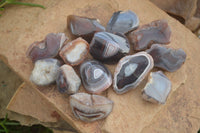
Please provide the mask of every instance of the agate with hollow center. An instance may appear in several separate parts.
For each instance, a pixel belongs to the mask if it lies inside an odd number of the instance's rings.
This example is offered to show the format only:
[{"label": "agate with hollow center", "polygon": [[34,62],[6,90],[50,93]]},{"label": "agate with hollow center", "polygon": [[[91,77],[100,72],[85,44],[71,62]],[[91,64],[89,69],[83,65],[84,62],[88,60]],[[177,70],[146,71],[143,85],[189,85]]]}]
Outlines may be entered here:
[{"label": "agate with hollow center", "polygon": [[151,72],[149,78],[148,82],[144,88],[142,92],[142,96],[145,100],[155,103],[159,103],[163,104],[165,103],[168,96],[171,90],[171,83],[169,79],[160,71],[156,72]]},{"label": "agate with hollow center", "polygon": [[153,44],[155,45],[152,45],[150,49],[146,50],[146,52],[147,52],[153,57],[154,61],[154,66],[170,72],[173,72],[179,69],[185,61],[186,57],[186,53],[181,49],[175,49],[158,44]]},{"label": "agate with hollow center", "polygon": [[105,97],[98,95],[92,95],[85,93],[77,93],[75,94],[70,96],[70,104],[72,111],[76,118],[86,122],[92,122],[97,120],[102,119],[108,116],[112,110],[113,106],[113,102],[109,99]]},{"label": "agate with hollow center", "polygon": [[133,55],[126,56],[121,59],[117,65],[116,70],[115,68],[114,76],[113,87],[115,92],[119,94],[122,94],[128,91],[137,87],[142,80],[143,80],[153,67],[153,60],[151,56],[145,52],[140,52]]},{"label": "agate with hollow center", "polygon": [[154,43],[166,44],[170,43],[171,30],[169,26],[167,21],[165,20],[156,20],[158,21],[154,21],[149,24],[144,25],[140,27],[136,30],[131,32],[129,35],[130,41],[133,45],[134,46],[134,50],[139,51],[144,50],[148,48]]},{"label": "agate with hollow center", "polygon": [[111,33],[105,32],[99,32],[95,34],[90,44],[90,54],[96,59],[101,61],[105,63],[114,63],[118,62],[120,58],[121,58],[127,54],[128,54],[130,50],[130,46],[128,41],[126,37],[122,35],[121,34],[117,35]]},{"label": "agate with hollow center", "polygon": [[85,61],[85,62],[81,64],[80,68],[80,72],[82,81],[85,88],[88,92],[98,94],[107,89],[112,83],[112,77],[110,72],[104,65],[97,61],[93,60],[88,60],[90,61]]},{"label": "agate with hollow center", "polygon": [[135,29],[139,26],[139,19],[137,15],[133,12],[129,10],[127,11],[120,11],[113,13],[113,14],[110,20],[107,25],[106,30],[106,31],[114,33],[122,33],[124,34]]}]

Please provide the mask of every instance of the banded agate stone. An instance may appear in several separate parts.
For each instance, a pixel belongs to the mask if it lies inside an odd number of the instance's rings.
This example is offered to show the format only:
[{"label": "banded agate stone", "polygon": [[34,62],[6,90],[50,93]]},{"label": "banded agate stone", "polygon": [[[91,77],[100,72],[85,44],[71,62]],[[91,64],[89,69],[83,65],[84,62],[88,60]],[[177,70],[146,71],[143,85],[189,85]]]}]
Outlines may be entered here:
[{"label": "banded agate stone", "polygon": [[170,43],[171,30],[167,22],[167,20],[156,20],[158,21],[154,21],[149,24],[144,25],[140,27],[136,30],[131,32],[129,35],[130,41],[133,45],[134,46],[134,50],[139,51],[144,50],[148,48],[154,43],[166,44]]},{"label": "banded agate stone", "polygon": [[133,12],[129,10],[127,11],[118,11],[114,13],[113,14],[107,25],[106,30],[106,31],[114,33],[122,33],[124,34],[129,32],[135,29],[139,26],[139,19],[137,15]]},{"label": "banded agate stone", "polygon": [[120,34],[116,35],[111,33],[105,32],[99,32],[95,34],[90,44],[90,54],[96,59],[101,61],[105,63],[114,63],[118,62],[120,58],[121,58],[127,54],[128,54],[130,50],[130,46],[128,41],[126,37]]},{"label": "banded agate stone", "polygon": [[133,55],[126,56],[121,59],[117,65],[117,66],[114,73],[113,87],[115,92],[119,94],[122,94],[132,89],[136,88],[147,75],[153,67],[154,64],[151,56],[145,52],[140,52]]},{"label": "banded agate stone", "polygon": [[40,59],[51,58],[55,57],[57,56],[59,51],[63,45],[66,40],[68,39],[65,35],[64,33],[49,33],[45,38],[45,39],[41,41],[37,41],[30,45],[28,49],[26,54],[28,58],[29,58],[34,62]]},{"label": "banded agate stone", "polygon": [[81,81],[79,77],[74,70],[70,65],[64,65],[59,68],[59,72],[58,72],[56,80],[57,86],[58,89],[60,93],[65,93],[69,95],[73,94],[77,92],[78,92],[79,88],[81,84]]},{"label": "banded agate stone", "polygon": [[150,54],[153,57],[154,61],[154,66],[170,72],[173,72],[179,69],[185,61],[186,59],[186,53],[181,49],[175,49],[158,44],[153,44],[155,45],[152,45],[150,49],[146,50],[146,52]]},{"label": "banded agate stone", "polygon": [[104,65],[97,61],[93,60],[88,60],[90,61],[85,61],[85,62],[81,64],[80,69],[80,73],[82,81],[83,84],[87,92],[92,93],[98,94],[107,89],[112,83],[112,77],[110,72]]},{"label": "banded agate stone", "polygon": [[114,102],[109,99],[105,97],[98,95],[92,95],[85,93],[77,93],[75,94],[70,96],[70,100],[69,98],[71,108],[73,113],[76,118],[86,122],[92,122],[97,120],[102,119],[108,116],[112,110]]},{"label": "banded agate stone", "polygon": [[164,72],[158,71],[156,72],[151,72],[149,78],[148,82],[144,88],[142,92],[142,97],[146,100],[150,102],[157,103],[159,103],[164,104],[166,101],[169,94],[171,90],[171,83],[169,79],[162,73]]},{"label": "banded agate stone", "polygon": [[95,32],[105,31],[105,28],[100,24],[98,19],[84,17],[72,15],[69,15],[67,19],[68,26],[72,34],[78,37],[81,37],[88,41],[88,42],[91,41],[92,38]]}]

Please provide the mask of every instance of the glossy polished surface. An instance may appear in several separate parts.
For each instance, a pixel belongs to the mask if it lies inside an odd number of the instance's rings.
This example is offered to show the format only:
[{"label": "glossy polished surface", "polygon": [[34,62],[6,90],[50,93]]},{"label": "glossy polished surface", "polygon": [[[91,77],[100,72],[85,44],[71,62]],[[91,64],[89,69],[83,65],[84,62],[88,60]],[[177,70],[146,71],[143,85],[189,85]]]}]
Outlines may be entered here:
[{"label": "glossy polished surface", "polygon": [[163,104],[165,103],[168,96],[171,90],[171,83],[169,79],[160,71],[156,72],[151,72],[150,75],[148,82],[143,90],[142,95],[143,98],[148,101],[155,103],[159,103]]},{"label": "glossy polished surface", "polygon": [[128,54],[130,50],[130,46],[128,41],[126,37],[122,35],[121,34],[117,35],[111,33],[105,32],[99,32],[95,34],[90,44],[90,54],[96,59],[101,61],[105,63],[114,63],[118,62],[120,58],[121,58],[127,54]]},{"label": "glossy polished surface", "polygon": [[119,61],[115,70],[114,76],[113,87],[115,92],[119,94],[122,94],[128,91],[137,87],[142,80],[143,80],[153,67],[153,60],[151,56],[145,52],[140,52],[133,55],[126,56]]},{"label": "glossy polished surface", "polygon": [[34,62],[40,59],[51,58],[57,56],[60,49],[63,45],[63,44],[67,39],[67,38],[64,33],[49,33],[45,38],[44,40],[35,42],[29,46],[29,47],[26,54],[27,54],[27,58],[28,57]]},{"label": "glossy polished surface", "polygon": [[171,30],[168,24],[167,20],[156,20],[158,21],[154,21],[149,24],[144,25],[140,27],[136,30],[130,33],[129,36],[130,39],[132,44],[134,45],[134,50],[138,51],[147,49],[149,47],[154,43],[166,44],[170,43]]},{"label": "glossy polished surface", "polygon": [[75,94],[70,96],[70,104],[72,111],[76,118],[86,122],[92,122],[97,120],[102,119],[108,116],[112,110],[113,106],[113,102],[107,98],[102,96],[96,95],[92,95],[85,93],[77,93]]},{"label": "glossy polished surface", "polygon": [[60,67],[59,70],[58,74],[56,79],[57,87],[60,93],[66,93],[70,95],[75,93],[78,92],[79,88],[81,84],[81,81],[79,77],[71,66],[67,65],[64,65]]},{"label": "glossy polished surface", "polygon": [[107,25],[106,30],[106,31],[114,33],[122,33],[124,34],[135,29],[139,26],[139,19],[137,15],[133,12],[129,10],[127,11],[123,11],[125,12],[119,11],[114,13],[111,18]]},{"label": "glossy polished surface", "polygon": [[179,69],[185,61],[186,59],[186,53],[181,49],[175,49],[158,44],[153,44],[155,45],[152,45],[150,49],[145,51],[147,52],[153,57],[154,61],[154,66],[170,72],[173,72]]},{"label": "glossy polished surface", "polygon": [[82,37],[88,41],[90,41],[92,38],[95,32],[105,31],[105,28],[101,25],[97,19],[90,18],[78,16],[73,15],[69,15],[68,18],[68,26],[72,34],[79,37]]},{"label": "glossy polished surface", "polygon": [[60,63],[57,59],[50,58],[38,60],[35,62],[34,69],[32,71],[30,78],[31,81],[37,85],[43,86],[44,85],[48,85],[55,82],[57,74],[58,74],[58,71],[61,64]]},{"label": "glossy polished surface", "polygon": [[88,92],[98,94],[107,89],[112,83],[112,77],[110,72],[104,65],[97,61],[93,60],[89,60],[81,64],[80,69],[80,71],[82,82],[85,88]]}]

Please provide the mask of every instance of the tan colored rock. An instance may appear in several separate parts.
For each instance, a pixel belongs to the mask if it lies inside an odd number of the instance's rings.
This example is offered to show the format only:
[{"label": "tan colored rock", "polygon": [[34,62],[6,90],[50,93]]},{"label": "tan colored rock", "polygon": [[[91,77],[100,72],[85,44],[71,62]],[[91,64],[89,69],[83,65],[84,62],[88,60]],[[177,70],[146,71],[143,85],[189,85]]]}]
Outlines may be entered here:
[{"label": "tan colored rock", "polygon": [[[140,132],[151,123],[160,111],[165,112],[164,114],[160,114],[160,117],[164,115],[168,116],[168,109],[179,106],[177,102],[172,101],[172,106],[167,107],[173,97],[182,97],[183,96],[181,89],[185,87],[187,89],[191,88],[191,100],[189,101],[184,101],[191,107],[196,107],[199,101],[198,97],[194,97],[193,94],[200,95],[198,89],[200,85],[200,77],[195,75],[199,72],[200,60],[199,62],[200,55],[197,54],[200,48],[200,41],[187,29],[177,21],[172,18],[148,1],[142,0],[141,1],[135,0],[128,1],[116,0],[107,1],[89,0],[77,1],[79,0],[63,0],[52,2],[52,0],[45,1],[39,0],[48,8],[44,10],[36,8],[22,8],[14,7],[6,10],[0,19],[1,23],[0,34],[1,34],[0,43],[0,55],[3,55],[7,60],[7,64],[25,80],[25,82],[35,89],[39,96],[45,98],[49,104],[50,104],[54,107],[61,117],[69,123],[80,132],[102,132],[102,130],[106,132]],[[25,53],[29,45],[36,40],[40,40],[45,34],[52,32],[66,32],[69,37],[69,30],[66,30],[66,19],[69,14],[82,15],[86,15],[89,17],[96,17],[101,20],[102,24],[106,25],[113,12],[119,10],[126,10],[129,9],[133,11],[139,16],[141,24],[145,24],[158,19],[167,19],[172,30],[172,34],[170,46],[177,48],[181,48],[186,51],[187,57],[185,64],[177,72],[171,73],[165,73],[172,82],[172,91],[169,96],[166,105],[156,105],[148,103],[141,98],[141,90],[145,83],[141,84],[137,89],[123,95],[117,95],[110,87],[106,95],[114,102],[114,106],[113,111],[106,119],[92,123],[85,123],[77,120],[69,109],[68,98],[60,94],[55,87],[43,88],[39,88],[29,82],[29,78],[33,65],[30,60],[26,58]],[[199,119],[190,119],[192,126],[188,126],[186,131],[191,131],[198,130],[200,121]],[[195,117],[199,118],[200,116],[199,110],[191,110],[186,106],[182,105],[180,108],[188,108],[188,114],[194,113]],[[173,123],[173,119],[168,119],[172,121],[167,121],[168,127],[174,126],[174,123],[177,125],[181,123],[181,119],[178,119]],[[111,71],[113,73],[115,65],[106,65]],[[183,130],[179,128],[174,128],[174,132],[180,132]],[[179,113],[183,117],[187,117],[189,116]],[[175,94],[179,89],[181,93]],[[159,127],[154,126],[151,130]],[[80,90],[83,91],[82,85]],[[170,128],[166,131],[170,132]],[[166,112],[163,109],[167,108]],[[186,129],[184,126],[182,128]]]},{"label": "tan colored rock", "polygon": [[57,122],[60,118],[60,116],[55,110],[52,106],[52,104],[48,103],[47,100],[39,95],[38,94],[35,89],[32,88],[24,83],[17,89],[17,90],[9,103],[7,107],[8,110],[16,112],[24,115],[28,115],[33,117],[36,118],[42,122]]}]

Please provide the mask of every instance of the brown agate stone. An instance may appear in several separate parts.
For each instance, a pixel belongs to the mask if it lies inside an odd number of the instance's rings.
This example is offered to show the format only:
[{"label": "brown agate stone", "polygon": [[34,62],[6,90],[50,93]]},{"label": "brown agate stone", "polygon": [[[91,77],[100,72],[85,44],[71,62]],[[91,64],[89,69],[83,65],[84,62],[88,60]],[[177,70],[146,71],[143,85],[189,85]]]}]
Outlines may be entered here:
[{"label": "brown agate stone", "polygon": [[89,44],[85,40],[80,37],[66,44],[61,50],[59,54],[62,59],[63,59],[65,63],[70,65],[73,66],[78,65],[83,62],[87,55],[89,51]]},{"label": "brown agate stone", "polygon": [[166,44],[170,43],[170,40],[171,30],[166,20],[156,20],[158,21],[154,21],[149,24],[144,25],[140,27],[136,30],[131,32],[129,35],[130,40],[131,42],[134,46],[134,50],[138,51],[147,49],[151,44],[155,43]]},{"label": "brown agate stone", "polygon": [[51,58],[57,56],[58,53],[63,44],[67,39],[67,38],[64,33],[49,33],[45,38],[44,40],[35,42],[29,46],[28,50],[26,54],[27,54],[27,58],[28,57],[34,62],[40,59]]},{"label": "brown agate stone", "polygon": [[82,37],[88,41],[90,41],[92,38],[95,32],[104,31],[105,31],[105,28],[101,25],[97,19],[84,17],[77,16],[73,15],[69,15],[67,21],[68,19],[68,26],[72,34],[79,37]]},{"label": "brown agate stone", "polygon": [[154,61],[154,66],[165,70],[171,72],[173,72],[180,68],[181,66],[185,61],[186,57],[186,53],[181,49],[173,49],[169,47],[164,46],[159,44],[156,44],[152,45],[150,49],[146,50],[146,52],[147,52],[153,57]]}]

